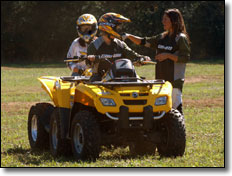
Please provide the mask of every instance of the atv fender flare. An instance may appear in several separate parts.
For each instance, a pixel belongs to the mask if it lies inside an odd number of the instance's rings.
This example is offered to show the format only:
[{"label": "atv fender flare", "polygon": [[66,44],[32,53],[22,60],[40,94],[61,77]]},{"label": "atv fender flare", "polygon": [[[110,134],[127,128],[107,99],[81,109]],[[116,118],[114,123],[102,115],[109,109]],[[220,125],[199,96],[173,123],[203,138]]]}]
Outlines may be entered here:
[{"label": "atv fender flare", "polygon": [[43,89],[47,92],[51,99],[54,103],[56,106],[57,104],[57,102],[54,96],[54,91],[53,93],[54,86],[56,81],[58,81],[58,77],[47,76],[43,76],[37,79],[39,80],[41,84]]}]

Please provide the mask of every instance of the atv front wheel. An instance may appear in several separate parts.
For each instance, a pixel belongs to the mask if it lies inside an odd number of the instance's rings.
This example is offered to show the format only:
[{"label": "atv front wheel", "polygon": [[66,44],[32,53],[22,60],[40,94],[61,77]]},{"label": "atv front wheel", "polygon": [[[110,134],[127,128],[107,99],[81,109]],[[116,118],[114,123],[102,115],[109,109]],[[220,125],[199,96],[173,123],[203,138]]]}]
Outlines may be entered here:
[{"label": "atv front wheel", "polygon": [[72,122],[71,133],[71,141],[72,149],[75,159],[80,160],[89,160],[87,159],[95,160],[99,157],[100,147],[100,130],[93,113],[85,110],[78,112],[74,117],[74,118]]},{"label": "atv front wheel", "polygon": [[69,142],[68,139],[62,139],[61,136],[61,126],[60,119],[59,110],[57,107],[52,114],[51,117],[50,126],[49,137],[50,147],[50,151],[53,157],[57,157],[63,154],[65,155],[69,155],[71,152],[70,140]]},{"label": "atv front wheel", "polygon": [[167,113],[162,119],[161,118],[159,123],[160,127],[160,130],[162,135],[161,138],[161,143],[160,143],[157,145],[158,151],[161,156],[171,157],[172,156],[176,157],[177,156],[183,156],[183,155],[185,151],[186,139],[185,127],[184,116],[177,110],[173,109]]},{"label": "atv front wheel", "polygon": [[53,105],[52,105],[49,103],[38,103],[35,105],[33,105],[30,109],[28,117],[28,137],[30,145],[32,149],[44,149],[48,148],[49,144],[49,135],[47,131],[46,132],[46,127],[48,130],[49,126],[50,117],[54,109]]}]

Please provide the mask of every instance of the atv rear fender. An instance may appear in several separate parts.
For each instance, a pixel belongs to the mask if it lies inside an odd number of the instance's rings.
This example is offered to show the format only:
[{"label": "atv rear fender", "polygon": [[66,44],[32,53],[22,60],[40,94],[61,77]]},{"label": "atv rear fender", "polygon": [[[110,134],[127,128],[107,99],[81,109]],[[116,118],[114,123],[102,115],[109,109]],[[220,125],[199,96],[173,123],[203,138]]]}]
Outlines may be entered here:
[{"label": "atv rear fender", "polygon": [[56,105],[57,105],[57,101],[55,89],[55,82],[58,81],[59,78],[57,77],[47,76],[43,76],[37,79],[39,80],[41,84],[43,89],[47,92],[51,99],[54,103]]},{"label": "atv rear fender", "polygon": [[51,99],[54,103],[56,107],[67,108],[71,108],[73,104],[75,91],[75,83],[73,82],[65,81],[60,79],[60,77],[48,76],[43,76],[39,78],[38,79],[42,85],[42,88],[47,92]]}]

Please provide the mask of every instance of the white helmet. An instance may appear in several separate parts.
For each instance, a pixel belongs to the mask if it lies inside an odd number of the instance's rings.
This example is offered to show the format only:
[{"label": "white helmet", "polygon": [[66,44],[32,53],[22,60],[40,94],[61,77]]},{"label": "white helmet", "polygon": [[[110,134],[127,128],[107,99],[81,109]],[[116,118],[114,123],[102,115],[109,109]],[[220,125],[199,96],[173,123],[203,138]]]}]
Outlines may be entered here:
[{"label": "white helmet", "polygon": [[[93,15],[89,14],[85,14],[81,15],[78,19],[76,23],[77,23],[77,28],[76,26],[78,34],[84,41],[88,43],[94,38],[97,33],[98,27],[96,18]],[[82,24],[83,25],[89,26],[88,25],[91,27],[87,27],[86,30],[83,31],[81,28]]]}]

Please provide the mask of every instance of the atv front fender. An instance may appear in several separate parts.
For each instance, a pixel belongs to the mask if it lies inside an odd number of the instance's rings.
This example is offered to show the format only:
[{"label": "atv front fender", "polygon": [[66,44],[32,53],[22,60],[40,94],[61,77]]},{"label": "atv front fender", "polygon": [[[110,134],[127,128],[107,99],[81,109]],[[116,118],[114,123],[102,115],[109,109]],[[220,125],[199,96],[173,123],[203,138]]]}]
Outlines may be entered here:
[{"label": "atv front fender", "polygon": [[58,81],[59,77],[49,76],[43,76],[37,79],[39,80],[41,84],[43,89],[47,92],[51,99],[54,103],[56,105],[58,104],[57,99],[55,93],[55,87],[54,89],[56,81]]}]

